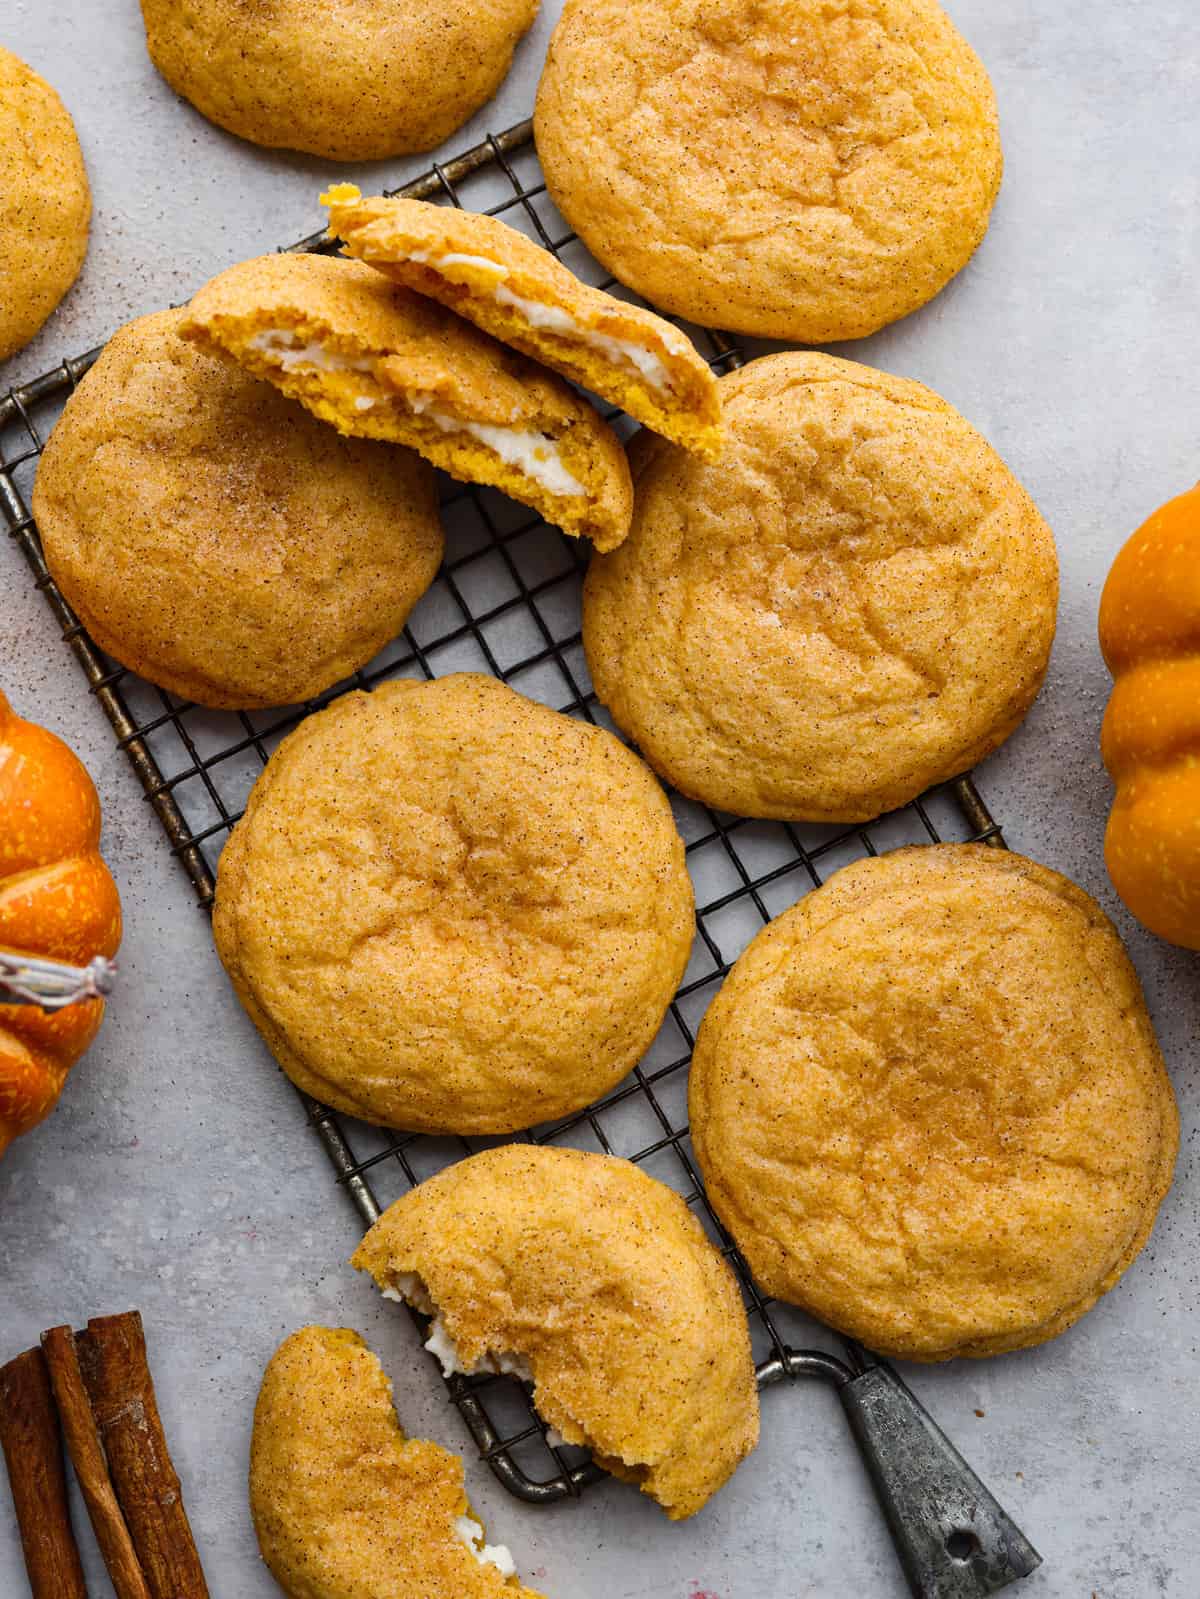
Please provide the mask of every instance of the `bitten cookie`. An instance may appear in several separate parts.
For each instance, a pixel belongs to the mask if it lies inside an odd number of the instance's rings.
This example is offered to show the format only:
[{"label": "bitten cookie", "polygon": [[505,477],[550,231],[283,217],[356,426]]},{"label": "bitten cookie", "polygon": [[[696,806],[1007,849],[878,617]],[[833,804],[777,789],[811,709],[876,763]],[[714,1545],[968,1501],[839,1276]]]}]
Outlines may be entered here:
[{"label": "bitten cookie", "polygon": [[1002,160],[993,90],[983,66],[935,0],[668,0],[569,0],[554,33],[537,98],[534,131],[549,191],[565,218],[609,271],[654,304],[704,325],[811,344],[862,337],[924,305],[963,267],[983,237],[1001,178]]},{"label": "bitten cookie", "polygon": [[449,1370],[500,1369],[527,1377],[538,1413],[570,1443],[587,1445],[607,1471],[639,1486],[676,1520],[692,1515],[719,1489],[758,1441],[758,1401],[746,1314],[732,1274],[679,1195],[626,1161],[567,1148],[521,1144],[486,1151],[442,1171],[395,1202],[367,1234],[351,1263],[369,1272],[384,1293],[437,1316],[429,1343]]},{"label": "bitten cookie", "polygon": [[0,361],[15,353],[32,339],[77,279],[87,248],[91,199],[82,153],[71,117],[54,89],[12,53],[0,46],[0,348]]},{"label": "bitten cookie", "polygon": [[215,124],[256,144],[294,149],[335,160],[370,160],[434,148],[495,93],[509,68],[515,46],[534,20],[538,0],[479,0],[467,7],[450,0],[283,0],[248,6],[244,0],[141,0],[150,58],[169,84]]},{"label": "bitten cookie", "polygon": [[309,1326],[290,1336],[275,1353],[265,1373],[253,1419],[249,1487],[252,1517],[263,1560],[290,1599],[539,1599],[517,1581],[508,1549],[484,1544],[483,1529],[465,1494],[462,1460],[434,1443],[404,1437],[393,1403],[391,1386],[378,1360],[356,1332]]},{"label": "bitten cookie", "polygon": [[63,593],[100,646],[129,668],[180,695],[214,707],[283,705],[311,697],[363,665],[396,634],[437,571],[443,545],[431,470],[416,454],[340,437],[271,389],[178,336],[184,312],[166,311],[136,320],[117,333],[70,399],[43,451],[32,502],[48,564]]},{"label": "bitten cookie", "polygon": [[798,1305],[883,1354],[922,1361],[992,1354],[1043,1343],[1069,1327],[1112,1287],[1144,1246],[1171,1180],[1179,1132],[1175,1100],[1134,970],[1112,925],[1090,897],[1061,875],[1014,854],[975,844],[907,848],[846,867],[763,930],[737,962],[701,1026],[689,1079],[692,1134],[710,1198],[764,1291]]},{"label": "bitten cookie", "polygon": [[402,680],[343,697],[299,726],[274,753],[221,857],[213,922],[217,946],[238,993],[285,1071],[305,1090],[335,1107],[374,1122],[430,1132],[486,1133],[511,1131],[568,1113],[594,1100],[628,1073],[654,1038],[687,962],[693,935],[693,900],[683,850],[666,798],[646,767],[615,736],[521,697],[495,679],[465,673],[425,684]]},{"label": "bitten cookie", "polygon": [[489,484],[536,509],[545,519],[575,535],[587,534],[600,549],[614,548],[627,534],[632,508],[630,477],[624,450],[610,428],[569,385],[428,299],[410,293],[361,263],[313,254],[274,255],[244,262],[217,276],[194,297],[183,326],[184,335],[264,378],[345,434],[409,445],[459,480]]},{"label": "bitten cookie", "polygon": [[664,319],[582,282],[550,253],[497,218],[415,200],[362,197],[354,186],[341,184],[322,197],[330,212],[330,232],[345,243],[346,251],[410,289],[439,301],[488,333],[596,393],[659,434],[708,458],[720,448],[720,401],[715,377],[686,336]]},{"label": "bitten cookie", "polygon": [[596,692],[654,767],[684,794],[739,815],[828,821],[868,819],[969,768],[1001,743],[1022,720],[1043,681],[1056,623],[1057,563],[1052,536],[1029,497],[985,440],[948,404],[922,385],[818,354],[791,353],[765,357],[720,380],[727,439],[720,459],[708,465],[660,441],[638,439],[634,523],[626,544],[590,565],[584,592],[584,642]]}]

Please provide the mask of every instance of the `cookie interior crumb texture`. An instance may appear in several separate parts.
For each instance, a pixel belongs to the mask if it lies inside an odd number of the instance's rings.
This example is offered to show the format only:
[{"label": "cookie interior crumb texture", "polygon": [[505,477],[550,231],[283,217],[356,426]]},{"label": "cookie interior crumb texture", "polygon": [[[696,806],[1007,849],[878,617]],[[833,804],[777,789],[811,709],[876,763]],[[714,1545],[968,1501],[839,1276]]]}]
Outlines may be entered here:
[{"label": "cookie interior crumb texture", "polygon": [[0,45],[0,347],[1,361],[29,343],[77,279],[86,254],[91,208],[90,191],[81,150],[72,120],[55,90],[16,56]]},{"label": "cookie interior crumb texture", "polygon": [[1055,627],[1059,575],[1053,537],[1028,495],[987,442],[946,402],[919,384],[821,354],[793,352],[760,358],[720,381],[727,442],[718,461],[707,463],[645,435],[635,441],[635,511],[631,533],[619,550],[592,560],[584,590],[583,637],[596,694],[655,769],[690,797],[739,815],[815,821],[869,820],[974,765],[1015,731],[1043,682]]},{"label": "cookie interior crumb texture", "polygon": [[369,1232],[352,1259],[382,1290],[436,1314],[435,1343],[459,1370],[508,1369],[528,1377],[538,1413],[568,1443],[587,1446],[608,1472],[635,1484],[676,1519],[694,1515],[720,1487],[758,1440],[758,1399],[746,1315],[734,1276],[680,1196],[627,1161],[568,1148],[519,1144],[485,1151],[439,1173],[396,1201]]},{"label": "cookie interior crumb texture", "polygon": [[710,368],[684,333],[657,315],[585,283],[546,250],[497,218],[415,200],[363,197],[353,185],[339,185],[322,198],[330,208],[331,233],[344,241],[347,252],[412,290],[434,298],[495,337],[596,393],[657,433],[708,458],[718,453],[721,440],[719,391]]},{"label": "cookie interior crumb texture", "polygon": [[214,916],[216,946],[242,999],[287,1074],[319,1100],[372,1122],[428,1132],[511,1132],[579,1109],[611,1088],[635,1066],[658,1031],[690,954],[694,928],[691,885],[668,800],[646,766],[612,734],[526,699],[493,678],[464,673],[428,683],[400,680],[342,698],[305,720],[275,751],[220,859]]},{"label": "cookie interior crumb texture", "polygon": [[272,0],[268,6],[239,0],[141,0],[150,58],[169,84],[215,124],[255,144],[287,148],[341,161],[372,160],[435,148],[495,94],[511,63],[514,48],[534,20],[538,0],[476,0],[469,6],[448,0]]},{"label": "cookie interior crumb texture", "polygon": [[101,649],[154,683],[207,706],[245,708],[294,703],[318,694],[363,665],[397,634],[437,571],[443,544],[432,470],[415,453],[338,435],[272,389],[179,336],[184,312],[164,310],[120,329],[72,394],[42,454],[32,500],[47,562],[61,590]]},{"label": "cookie interior crumb texture", "polygon": [[630,473],[623,448],[611,429],[569,385],[429,299],[411,293],[361,263],[314,254],[259,257],[222,272],[193,298],[183,334],[271,383],[345,434],[410,445],[457,479],[488,484],[535,508],[546,520],[607,550],[627,535],[632,507]]},{"label": "cookie interior crumb texture", "polygon": [[535,136],[550,195],[591,251],[615,276],[659,307],[707,326],[809,344],[862,337],[924,305],[962,268],[984,236],[1003,170],[995,98],[986,70],[935,0],[574,0],[568,0],[553,36],[536,103]]},{"label": "cookie interior crumb texture", "polygon": [[701,1025],[689,1081],[692,1134],[710,1198],[765,1292],[796,1304],[881,1353],[922,1362],[993,1354],[1039,1344],[1069,1327],[1115,1284],[1145,1244],[1172,1176],[1178,1138],[1176,1102],[1134,970],[1113,927],[1094,900],[1067,879],[1016,854],[980,845],[936,845],[905,849],[847,866],[764,929],[741,956]]},{"label": "cookie interior crumb texture", "polygon": [[292,1335],[278,1349],[267,1367],[254,1414],[249,1481],[251,1513],[263,1558],[285,1593],[300,1599],[540,1599],[517,1580],[509,1549],[486,1543],[483,1526],[466,1498],[462,1459],[434,1443],[405,1437],[394,1406],[391,1385],[374,1355],[355,1331],[309,1326]]}]

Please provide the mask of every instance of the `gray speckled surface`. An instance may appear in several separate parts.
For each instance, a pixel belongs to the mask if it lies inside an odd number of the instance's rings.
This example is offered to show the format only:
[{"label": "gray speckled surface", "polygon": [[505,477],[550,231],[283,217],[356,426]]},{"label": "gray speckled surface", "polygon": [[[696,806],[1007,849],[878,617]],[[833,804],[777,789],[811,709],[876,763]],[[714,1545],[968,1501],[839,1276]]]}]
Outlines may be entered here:
[{"label": "gray speckled surface", "polygon": [[[1148,1251],[1117,1290],[1065,1338],[1021,1356],[910,1373],[912,1385],[1025,1527],[1047,1560],[1022,1592],[1099,1599],[1196,1594],[1198,1180],[1194,1156],[1200,993],[1197,959],[1162,947],[1134,927],[1108,889],[1099,853],[1108,792],[1095,741],[1108,682],[1093,639],[1098,594],[1113,552],[1147,512],[1197,477],[1194,263],[1200,250],[1200,59],[1193,0],[1133,6],[1119,0],[954,0],[950,8],[993,72],[1001,103],[1008,171],[990,233],[974,264],[930,308],[847,354],[930,382],[985,430],[1033,492],[1059,536],[1064,582],[1058,642],[1046,691],[1025,727],[982,772],[982,787],[1013,845],[1072,875],[1103,901],[1131,942],[1182,1102],[1184,1138],[1177,1180]],[[284,1333],[311,1319],[358,1325],[386,1359],[407,1427],[462,1449],[468,1441],[410,1327],[342,1264],[355,1240],[354,1214],[331,1186],[324,1158],[225,985],[191,893],[14,549],[0,540],[0,681],[19,706],[65,735],[90,766],[106,803],[106,848],[128,913],[120,999],[55,1116],[0,1164],[0,1352],[16,1353],[49,1324],[139,1304],[147,1318],[162,1404],[215,1597],[263,1599],[277,1591],[257,1560],[243,1489],[250,1412],[263,1362]],[[315,190],[330,168],[238,144],[176,101],[147,63],[135,0],[2,0],[0,38],[56,83],[79,124],[97,199],[92,249],[81,283],[35,344],[7,365],[4,387],[96,342],[123,320],[177,298],[226,263],[312,230]],[[528,1578],[550,1595],[700,1599],[899,1597],[905,1590],[833,1399],[800,1387],[765,1396],[763,1446],[695,1522],[672,1526],[630,1490],[607,1483],[578,1504],[538,1513],[518,1506],[472,1461],[470,1489]],[[555,6],[548,2],[498,100],[453,141],[456,148],[527,113]],[[15,1535],[0,1495],[0,1595],[25,1591]],[[94,1593],[111,1591],[89,1552]],[[387,167],[393,181],[426,163]]]}]

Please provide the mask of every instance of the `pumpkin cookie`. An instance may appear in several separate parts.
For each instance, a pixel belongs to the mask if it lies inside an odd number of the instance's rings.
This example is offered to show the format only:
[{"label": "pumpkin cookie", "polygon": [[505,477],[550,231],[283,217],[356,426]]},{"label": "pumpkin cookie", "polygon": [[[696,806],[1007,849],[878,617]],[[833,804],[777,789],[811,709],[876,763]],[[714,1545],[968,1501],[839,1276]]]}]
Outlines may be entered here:
[{"label": "pumpkin cookie", "polygon": [[308,253],[254,258],[222,273],[193,297],[183,335],[232,358],[254,375],[267,380],[343,433],[409,445],[457,479],[491,485],[537,510],[546,520],[607,550],[618,544],[628,531],[632,502],[628,465],[620,442],[594,410],[565,383],[426,298],[409,293],[360,263]]},{"label": "pumpkin cookie", "polygon": [[463,673],[430,683],[399,681],[343,697],[293,731],[272,757],[221,857],[213,922],[217,947],[239,994],[283,1068],[302,1089],[343,1111],[386,1125],[432,1132],[501,1133],[567,1114],[603,1094],[630,1071],[655,1036],[687,962],[693,935],[692,896],[683,849],[665,796],[645,766],[615,736],[523,698],[493,678]]},{"label": "pumpkin cookie", "polygon": [[603,397],[654,431],[709,458],[720,448],[720,402],[714,375],[685,335],[660,317],[582,282],[551,254],[496,218],[416,200],[361,197],[356,187],[341,184],[322,198],[330,209],[331,233],[344,241],[347,251],[408,288],[439,301],[488,333]]},{"label": "pumpkin cookie", "polygon": [[437,1174],[395,1202],[369,1232],[352,1259],[389,1297],[408,1300],[435,1318],[429,1344],[449,1370],[500,1369],[528,1377],[538,1413],[570,1443],[588,1446],[607,1471],[636,1484],[677,1520],[696,1513],[758,1442],[758,1400],[745,1310],[732,1274],[680,1196],[627,1161],[566,1148],[512,1144],[480,1153]]},{"label": "pumpkin cookie", "polygon": [[377,1358],[355,1331],[309,1326],[292,1335],[278,1349],[267,1367],[254,1414],[249,1485],[251,1513],[263,1560],[291,1599],[539,1599],[516,1580],[513,1560],[506,1547],[485,1545],[482,1526],[465,1496],[462,1459],[431,1442],[406,1438],[399,1424],[389,1383]]},{"label": "pumpkin cookie", "polygon": [[584,593],[584,643],[597,694],[655,768],[686,795],[743,816],[829,820],[866,820],[967,769],[999,745],[1020,723],[1043,680],[1055,626],[1058,572],[1052,536],[1030,499],[985,440],[945,401],[918,384],[818,354],[788,353],[763,358],[720,380],[727,440],[719,461],[707,465],[660,441],[639,440],[633,530],[620,550],[591,562]]},{"label": "pumpkin cookie", "polygon": [[443,547],[432,472],[416,455],[336,435],[268,387],[179,337],[183,311],[166,311],[137,320],[118,332],[70,399],[43,452],[32,500],[46,558],[59,587],[98,644],[125,665],[167,689],[212,707],[283,705],[311,697],[361,666],[398,632],[435,574]]},{"label": "pumpkin cookie", "polygon": [[777,0],[569,0],[554,33],[537,97],[534,131],[549,191],[566,219],[610,272],[655,304],[696,323],[813,344],[864,336],[925,304],[963,267],[983,237],[1001,178],[1002,160],[994,95],[984,67],[934,0]]},{"label": "pumpkin cookie", "polygon": [[31,341],[75,281],[86,255],[91,206],[90,192],[81,150],[71,117],[53,88],[9,51],[0,46],[0,263],[0,361]]},{"label": "pumpkin cookie", "polygon": [[255,144],[299,150],[334,160],[370,160],[430,149],[441,143],[495,93],[509,68],[515,46],[534,20],[538,0],[484,0],[468,6],[449,0],[274,0],[248,6],[244,0],[141,0],[150,58],[169,84],[214,123]]},{"label": "pumpkin cookie", "polygon": [[709,1195],[762,1287],[887,1355],[923,1361],[991,1354],[1038,1344],[1067,1329],[1113,1286],[1144,1245],[1172,1175],[1179,1131],[1174,1097],[1135,974],[1113,926],[1091,898],[1064,877],[1017,855],[977,844],[907,848],[846,867],[763,930],[738,961],[701,1026],[690,1077],[692,1132]]}]

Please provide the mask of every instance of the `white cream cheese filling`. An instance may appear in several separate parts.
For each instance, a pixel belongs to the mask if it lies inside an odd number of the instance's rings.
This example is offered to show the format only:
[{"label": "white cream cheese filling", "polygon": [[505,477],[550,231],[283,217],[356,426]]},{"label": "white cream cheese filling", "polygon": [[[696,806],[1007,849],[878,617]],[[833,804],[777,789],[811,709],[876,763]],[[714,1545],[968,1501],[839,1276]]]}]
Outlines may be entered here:
[{"label": "white cream cheese filling", "polygon": [[458,1374],[471,1376],[486,1372],[513,1376],[523,1382],[532,1383],[534,1379],[527,1362],[519,1353],[506,1351],[487,1352],[473,1368],[464,1367],[459,1360],[456,1348],[448,1333],[425,1284],[417,1273],[396,1273],[394,1284],[380,1288],[381,1296],[396,1303],[409,1303],[422,1313],[433,1317],[424,1348],[438,1358],[447,1377]]},{"label": "white cream cheese filling", "polygon": [[[466,433],[491,449],[505,464],[516,467],[551,494],[570,497],[586,495],[585,486],[566,468],[556,443],[543,432],[469,421],[432,408],[428,401],[414,396],[407,401],[413,413],[425,416],[445,433]],[[302,342],[297,334],[285,329],[265,329],[251,337],[248,344],[287,372],[303,368],[327,371],[374,371],[374,358],[350,358],[326,350],[318,341]],[[374,396],[361,395],[354,398],[354,408],[361,413],[371,410],[378,402]]]},{"label": "white cream cheese filling", "polygon": [[617,364],[632,367],[653,387],[665,394],[671,390],[671,377],[663,360],[651,350],[640,344],[584,327],[565,310],[515,295],[501,283],[492,292],[497,303],[517,310],[532,328],[573,337],[606,355]]},{"label": "white cream cheese filling", "polygon": [[489,258],[473,254],[460,252],[449,252],[431,259],[429,252],[421,250],[411,250],[407,257],[410,261],[420,264],[432,263],[437,270],[459,266],[466,266],[483,271],[501,281],[509,277],[509,269],[504,265]]},{"label": "white cream cheese filling", "polygon": [[455,1374],[472,1375],[472,1371],[461,1365],[458,1359],[456,1347],[447,1332],[440,1317],[435,1318],[429,1330],[429,1336],[424,1344],[424,1348],[438,1359],[442,1367],[443,1375],[447,1378]]},{"label": "white cream cheese filling", "polygon": [[[518,1353],[506,1351],[486,1352],[473,1367],[466,1367],[460,1361],[456,1347],[445,1327],[440,1315],[435,1315],[423,1348],[439,1360],[445,1377],[456,1375],[473,1376],[488,1372],[515,1377],[519,1381],[533,1383],[533,1375],[525,1359]],[[390,1294],[389,1297],[404,1297]]]},{"label": "white cream cheese filling", "polygon": [[556,444],[548,435],[537,431],[464,420],[433,408],[428,400],[412,396],[408,402],[414,413],[425,416],[445,433],[464,432],[482,442],[507,464],[516,466],[550,493],[565,496],[586,495],[586,489],[566,468]]},{"label": "white cream cheese filling", "polygon": [[[606,355],[617,364],[633,368],[653,387],[665,394],[672,391],[671,376],[662,358],[644,345],[585,327],[563,309],[517,295],[504,285],[510,270],[502,264],[483,256],[454,252],[431,258],[429,251],[409,251],[408,259],[419,264],[430,264],[439,271],[450,269],[447,274],[454,280],[454,266],[468,266],[487,273],[497,279],[491,294],[497,303],[516,310],[532,328],[573,337]],[[676,330],[666,326],[659,335],[667,353],[681,355],[687,350],[687,340]]]},{"label": "white cream cheese filling", "polygon": [[355,371],[370,372],[375,364],[371,358],[352,358],[329,351],[318,341],[303,342],[293,330],[268,328],[253,335],[248,341],[249,347],[267,355],[286,372],[305,367],[329,371]]},{"label": "white cream cheese filling", "polygon": [[410,1303],[423,1314],[434,1315],[435,1306],[422,1279],[415,1273],[397,1273],[394,1286],[381,1288],[380,1292],[384,1298],[400,1303]]},{"label": "white cream cheese filling", "polygon": [[470,1550],[480,1564],[490,1564],[496,1567],[505,1578],[515,1577],[516,1573],[515,1560],[506,1546],[486,1544],[483,1526],[470,1515],[455,1518],[454,1533]]},{"label": "white cream cheese filling", "polygon": [[561,496],[581,496],[587,494],[584,485],[567,469],[553,440],[542,432],[460,420],[446,414],[431,410],[424,413],[443,431],[465,432],[482,442],[509,465],[515,466],[550,493]]}]

